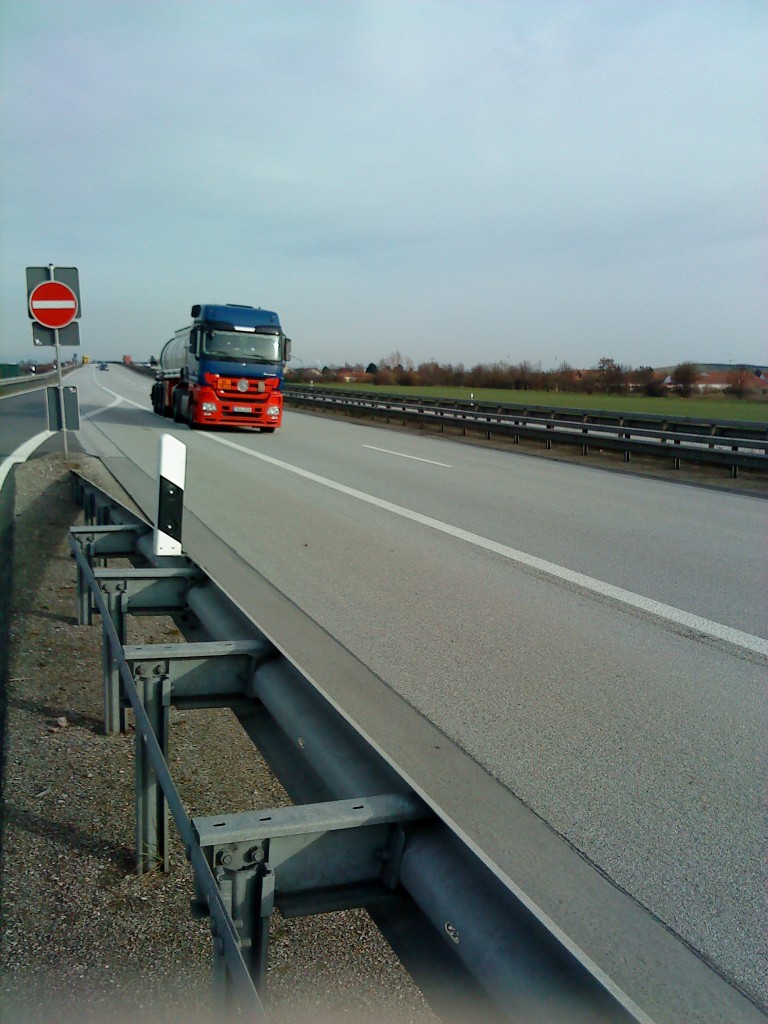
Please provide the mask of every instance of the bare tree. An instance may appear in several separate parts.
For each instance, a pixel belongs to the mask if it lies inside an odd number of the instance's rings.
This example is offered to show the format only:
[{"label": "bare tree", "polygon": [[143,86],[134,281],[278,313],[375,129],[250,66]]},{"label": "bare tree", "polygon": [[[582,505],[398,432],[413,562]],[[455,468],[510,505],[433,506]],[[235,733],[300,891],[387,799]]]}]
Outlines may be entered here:
[{"label": "bare tree", "polygon": [[595,370],[596,384],[599,390],[609,393],[623,393],[626,388],[626,377],[625,370],[611,358],[607,357],[602,357],[599,361]]},{"label": "bare tree", "polygon": [[731,395],[740,399],[748,397],[754,389],[754,384],[755,372],[748,370],[746,367],[742,366],[730,372],[729,377],[729,381],[726,391]]},{"label": "bare tree", "polygon": [[698,379],[699,371],[697,364],[690,362],[684,362],[677,365],[672,372],[671,379],[677,392],[684,397],[688,397],[691,393]]}]

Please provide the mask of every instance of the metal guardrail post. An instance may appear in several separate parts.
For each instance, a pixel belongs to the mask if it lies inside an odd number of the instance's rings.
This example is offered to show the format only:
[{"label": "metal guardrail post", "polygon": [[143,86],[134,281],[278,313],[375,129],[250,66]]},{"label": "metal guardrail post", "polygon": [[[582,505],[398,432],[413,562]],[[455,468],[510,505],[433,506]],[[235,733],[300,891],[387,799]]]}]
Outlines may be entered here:
[{"label": "metal guardrail post", "polygon": [[[93,625],[93,606],[92,593],[86,575],[84,567],[77,560],[77,595],[78,625]],[[79,544],[86,558],[88,567],[92,569],[92,562],[89,549],[90,545],[88,541]]]},{"label": "metal guardrail post", "polygon": [[[274,873],[265,868],[263,861],[264,855],[262,848],[253,848],[252,863],[231,867],[233,857],[230,853],[219,854],[212,868],[223,902],[237,930],[243,956],[256,990],[260,995],[264,995],[268,955],[269,924],[274,907]],[[222,976],[226,990],[227,980],[225,971]]]},{"label": "metal guardrail post", "polygon": [[[212,642],[208,643],[145,645],[123,645],[123,656],[163,757],[167,760],[171,705],[183,700],[192,707],[230,706],[242,693],[254,671],[254,656],[258,646],[251,642]],[[136,856],[138,873],[144,873],[160,867],[164,872],[169,868],[168,808],[143,736],[137,730],[135,754]]]},{"label": "metal guardrail post", "polygon": [[[107,735],[119,732],[123,734],[126,730],[125,710],[116,654],[112,649],[112,644],[108,633],[104,630],[102,638],[103,702],[104,712],[104,728]],[[120,644],[125,642],[125,610],[126,606],[124,589],[121,581],[110,581],[100,585],[105,596],[107,613],[113,625]]]},{"label": "metal guardrail post", "polygon": [[116,507],[109,497],[90,488],[83,488],[83,501],[84,518],[87,525],[109,525],[112,521],[112,514]]},{"label": "metal guardrail post", "polygon": [[230,1001],[228,991],[228,975],[223,938],[218,933],[216,922],[212,919],[210,927],[212,939],[213,953],[212,978],[212,988],[215,1001],[217,1006],[222,1007],[226,1014],[230,1008]]},{"label": "metal guardrail post", "polygon": [[[78,544],[84,555],[88,565],[92,569],[97,561],[103,565],[107,556],[126,557],[135,554],[138,542],[142,534],[148,532],[137,525],[104,525],[100,526],[72,527],[69,532],[73,540]],[[94,608],[90,589],[85,580],[82,568],[78,562],[77,588],[78,592],[78,625],[92,625]]]},{"label": "metal guardrail post", "polygon": [[402,901],[403,895],[397,891],[399,864],[402,848],[398,831],[406,823],[432,815],[420,799],[400,793],[220,816],[192,818],[192,825],[215,878],[223,901],[237,929],[244,955],[257,991],[264,991],[268,950],[269,920],[276,905],[285,918]]},{"label": "metal guardrail post", "polygon": [[[135,808],[136,870],[140,874],[159,869],[166,873],[169,868],[169,828],[168,805],[141,732],[137,730],[135,736],[134,782]],[[138,665],[133,672],[137,693],[149,720],[163,758],[167,761],[169,737],[170,681],[160,665]]]},{"label": "metal guardrail post", "polygon": [[[129,610],[165,614],[186,609],[188,588],[201,577],[200,571],[189,568],[185,558],[183,569],[93,569],[94,579],[105,596],[107,612],[114,625],[116,636],[121,647],[126,644],[126,620]],[[125,732],[125,709],[116,651],[113,651],[109,636],[105,632],[103,643],[103,666],[105,730],[108,734],[116,731]]]}]

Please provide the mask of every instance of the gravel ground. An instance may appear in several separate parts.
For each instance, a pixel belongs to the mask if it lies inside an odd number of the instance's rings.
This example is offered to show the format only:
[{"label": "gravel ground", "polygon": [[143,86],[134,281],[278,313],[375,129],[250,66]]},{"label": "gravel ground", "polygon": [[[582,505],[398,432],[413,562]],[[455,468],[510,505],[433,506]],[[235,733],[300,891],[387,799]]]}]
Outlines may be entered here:
[{"label": "gravel ground", "polygon": [[[192,873],[176,842],[169,874],[133,874],[133,735],[103,735],[101,699],[101,626],[76,627],[75,567],[68,550],[68,526],[83,522],[62,457],[49,455],[20,466],[16,472],[12,585],[8,629],[8,670],[4,688],[3,773],[0,968],[0,1015],[9,1022],[176,1021],[206,1022],[215,1018],[211,1001],[211,945],[208,922],[191,919]],[[351,1020],[400,1024],[436,1021],[416,988],[363,910],[303,919],[273,918],[268,982],[270,1018],[276,1022]],[[189,814],[211,814],[285,805],[285,794],[228,710],[176,713],[172,721],[172,769]],[[129,642],[168,642],[181,637],[170,619],[132,618]],[[7,636],[0,621],[0,645]],[[88,459],[78,460],[88,473]]]}]

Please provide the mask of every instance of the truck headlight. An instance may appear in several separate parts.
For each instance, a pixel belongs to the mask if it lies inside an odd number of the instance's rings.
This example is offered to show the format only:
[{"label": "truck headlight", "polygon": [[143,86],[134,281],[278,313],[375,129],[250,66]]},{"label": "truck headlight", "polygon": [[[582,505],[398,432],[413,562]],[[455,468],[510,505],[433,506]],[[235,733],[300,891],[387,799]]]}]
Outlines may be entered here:
[{"label": "truck headlight", "polygon": [[216,403],[212,402],[205,402],[205,400],[202,404],[202,411],[205,413],[213,413],[217,411],[218,407]]},{"label": "truck headlight", "polygon": [[268,418],[278,418],[280,414],[280,406],[272,405],[267,407],[266,414]]}]

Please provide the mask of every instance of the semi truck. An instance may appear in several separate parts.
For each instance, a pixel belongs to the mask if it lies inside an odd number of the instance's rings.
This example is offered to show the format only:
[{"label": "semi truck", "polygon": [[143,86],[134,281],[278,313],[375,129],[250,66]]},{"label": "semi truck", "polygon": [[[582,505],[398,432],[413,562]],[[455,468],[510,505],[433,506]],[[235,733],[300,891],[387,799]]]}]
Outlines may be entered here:
[{"label": "semi truck", "polygon": [[163,347],[157,361],[156,378],[150,393],[154,412],[194,428],[206,426],[228,426],[249,428],[272,434],[282,423],[284,366],[291,356],[291,341],[283,333],[278,315],[272,311],[245,305],[194,304],[191,309],[192,324],[176,331]]}]

